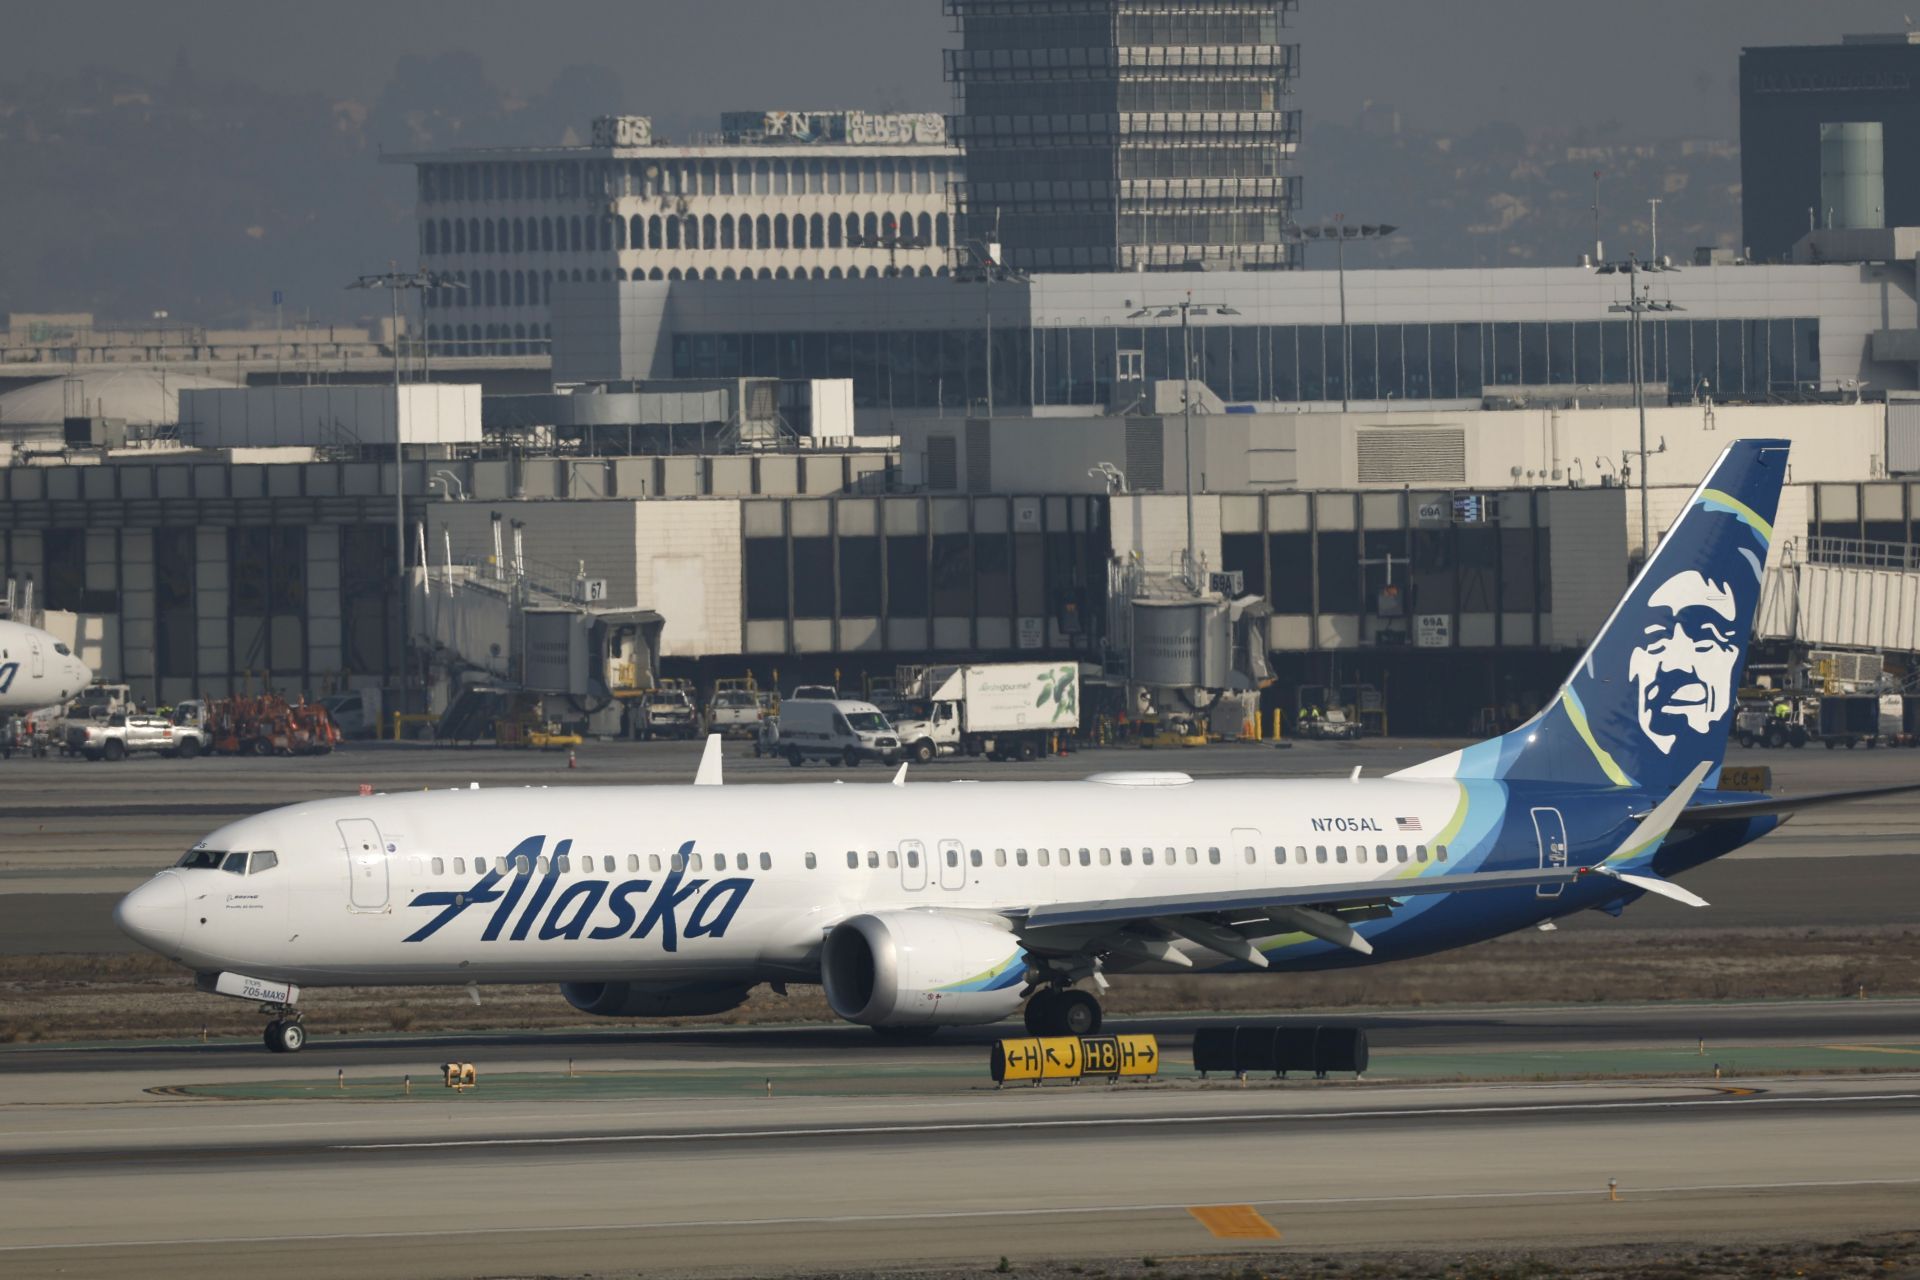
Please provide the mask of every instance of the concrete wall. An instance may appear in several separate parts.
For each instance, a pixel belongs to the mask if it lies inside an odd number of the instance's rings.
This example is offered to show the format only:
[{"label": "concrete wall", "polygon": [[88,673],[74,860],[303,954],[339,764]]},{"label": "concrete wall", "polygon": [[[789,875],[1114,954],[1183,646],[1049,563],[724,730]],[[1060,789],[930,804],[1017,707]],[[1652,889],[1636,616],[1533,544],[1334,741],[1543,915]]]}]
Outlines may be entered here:
[{"label": "concrete wall", "polygon": [[741,510],[738,500],[711,499],[697,502],[656,502],[636,505],[634,554],[637,602],[659,612],[665,620],[661,643],[661,656],[731,655],[742,652],[743,608]]}]

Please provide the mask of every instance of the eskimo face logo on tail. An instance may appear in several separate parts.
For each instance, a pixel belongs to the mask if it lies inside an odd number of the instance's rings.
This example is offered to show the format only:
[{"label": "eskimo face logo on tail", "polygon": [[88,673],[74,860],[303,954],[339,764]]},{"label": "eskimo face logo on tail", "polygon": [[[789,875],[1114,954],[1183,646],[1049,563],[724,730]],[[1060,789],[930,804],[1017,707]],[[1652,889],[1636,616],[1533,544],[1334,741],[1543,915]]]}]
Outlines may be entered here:
[{"label": "eskimo face logo on tail", "polygon": [[1678,738],[1705,735],[1731,708],[1740,653],[1736,630],[1737,604],[1730,584],[1712,581],[1691,568],[1669,578],[1648,597],[1649,614],[1640,640],[1628,657],[1628,676],[1635,689],[1636,713],[1642,733],[1663,754],[1670,754]]},{"label": "eskimo face logo on tail", "polygon": [[731,877],[711,881],[685,876],[695,842],[685,841],[672,869],[658,881],[639,878],[622,881],[567,877],[563,890],[558,869],[571,847],[571,840],[558,840],[545,874],[517,871],[518,866],[535,867],[546,842],[544,836],[531,836],[520,843],[470,888],[460,891],[436,890],[414,895],[407,907],[436,910],[436,914],[403,940],[412,944],[430,938],[472,908],[484,908],[487,919],[478,941],[517,941],[642,939],[657,935],[665,952],[677,952],[681,940],[723,936],[752,886],[750,877]]}]

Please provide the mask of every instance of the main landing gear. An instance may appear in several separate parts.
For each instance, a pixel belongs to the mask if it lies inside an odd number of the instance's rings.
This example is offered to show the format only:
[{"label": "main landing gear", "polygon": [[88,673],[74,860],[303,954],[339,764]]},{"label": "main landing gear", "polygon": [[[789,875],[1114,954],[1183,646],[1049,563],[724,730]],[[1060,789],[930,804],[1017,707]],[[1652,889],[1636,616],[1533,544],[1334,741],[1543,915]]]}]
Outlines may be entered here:
[{"label": "main landing gear", "polygon": [[263,1034],[263,1041],[268,1050],[275,1053],[296,1053],[306,1045],[307,1035],[303,1025],[303,1014],[300,1010],[287,1006],[266,1005],[263,1010],[276,1016],[267,1025]]},{"label": "main landing gear", "polygon": [[1036,1036],[1087,1036],[1098,1033],[1103,1018],[1101,1006],[1096,997],[1087,991],[1070,988],[1041,987],[1029,1000],[1024,1011],[1024,1023],[1029,1034]]}]

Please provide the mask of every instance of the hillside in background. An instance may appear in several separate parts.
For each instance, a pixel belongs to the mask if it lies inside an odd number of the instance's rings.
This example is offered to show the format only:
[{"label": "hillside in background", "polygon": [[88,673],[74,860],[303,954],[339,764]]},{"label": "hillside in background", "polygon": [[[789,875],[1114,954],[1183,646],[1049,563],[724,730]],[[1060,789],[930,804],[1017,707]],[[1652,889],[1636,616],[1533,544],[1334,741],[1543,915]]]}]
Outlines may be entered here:
[{"label": "hillside in background", "polygon": [[[368,313],[366,297],[342,290],[353,275],[412,260],[412,170],[379,163],[379,153],[464,145],[549,144],[578,140],[593,115],[622,110],[651,113],[665,130],[684,131],[689,122],[668,104],[622,103],[618,76],[606,67],[569,67],[540,93],[519,96],[490,82],[475,56],[457,52],[399,59],[386,86],[371,102],[286,92],[244,78],[198,72],[182,57],[160,77],[91,70],[27,85],[0,85],[0,245],[0,311],[93,311],[103,322],[135,322],[162,308],[176,321],[221,326],[271,321],[273,290],[285,292],[287,316],[349,322]],[[1356,250],[1349,265],[1386,261],[1402,266],[1559,265],[1573,262],[1592,241],[1592,172],[1603,170],[1602,231],[1611,255],[1646,247],[1647,196],[1659,194],[1662,250],[1680,260],[1697,244],[1738,244],[1738,154],[1732,143],[1629,137],[1617,125],[1563,137],[1495,124],[1461,137],[1428,132],[1389,107],[1372,107],[1348,125],[1307,118],[1303,163],[1308,221],[1343,211],[1353,220],[1394,223],[1405,229],[1388,247]]]}]

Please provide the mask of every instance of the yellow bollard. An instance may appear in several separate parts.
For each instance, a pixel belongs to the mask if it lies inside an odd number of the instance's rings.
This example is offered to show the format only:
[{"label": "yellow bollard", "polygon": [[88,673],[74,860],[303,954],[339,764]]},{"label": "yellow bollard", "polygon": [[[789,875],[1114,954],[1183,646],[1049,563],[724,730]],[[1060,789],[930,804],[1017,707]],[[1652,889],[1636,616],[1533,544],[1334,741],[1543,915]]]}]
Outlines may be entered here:
[{"label": "yellow bollard", "polygon": [[774,1088],[772,1079],[770,1077],[765,1080],[766,1097],[771,1098],[774,1096]]},{"label": "yellow bollard", "polygon": [[1611,1202],[1616,1202],[1619,1200],[1617,1179],[1610,1178],[1608,1184],[1608,1197]]},{"label": "yellow bollard", "polygon": [[403,1075],[403,1094],[410,1097],[411,1091],[411,1078],[410,1074]]},{"label": "yellow bollard", "polygon": [[1704,1036],[1700,1036],[1700,1057],[1707,1057],[1707,1038]]},{"label": "yellow bollard", "polygon": [[344,1078],[344,1069],[339,1069],[337,1073],[337,1079],[338,1087],[341,1091],[345,1089]]}]

